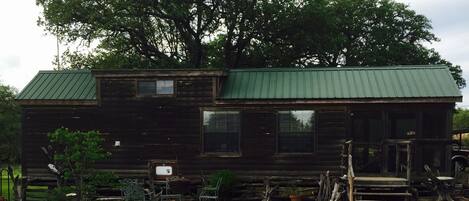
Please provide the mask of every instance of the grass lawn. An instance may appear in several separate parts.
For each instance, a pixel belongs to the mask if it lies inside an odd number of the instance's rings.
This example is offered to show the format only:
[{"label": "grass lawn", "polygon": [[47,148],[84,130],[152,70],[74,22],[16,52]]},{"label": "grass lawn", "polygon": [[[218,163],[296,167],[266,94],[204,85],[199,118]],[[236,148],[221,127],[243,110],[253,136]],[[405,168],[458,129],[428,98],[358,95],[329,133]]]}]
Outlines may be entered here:
[{"label": "grass lawn", "polygon": [[[30,191],[31,192],[27,193],[28,200],[44,200],[47,194],[47,187],[43,186],[28,186],[28,191]],[[2,179],[1,192],[3,197],[8,199],[8,186],[7,173],[6,171],[2,171],[2,176],[1,174]],[[21,174],[21,170],[20,166],[14,166],[14,174],[15,176]],[[12,190],[13,186],[13,182],[10,178],[10,200],[13,200],[13,192]],[[1,168],[6,170],[6,166]]]},{"label": "grass lawn", "polygon": [[[2,173],[1,176],[2,180],[1,178],[2,183],[1,188],[1,192],[2,196],[8,199],[8,177],[6,169],[8,169],[5,167],[0,168],[5,171],[0,172]],[[21,173],[21,168],[20,170],[19,166],[15,166],[14,169],[14,175],[22,174]],[[12,189],[13,185],[13,182],[10,177],[10,196],[12,200],[13,198],[13,193]]]}]

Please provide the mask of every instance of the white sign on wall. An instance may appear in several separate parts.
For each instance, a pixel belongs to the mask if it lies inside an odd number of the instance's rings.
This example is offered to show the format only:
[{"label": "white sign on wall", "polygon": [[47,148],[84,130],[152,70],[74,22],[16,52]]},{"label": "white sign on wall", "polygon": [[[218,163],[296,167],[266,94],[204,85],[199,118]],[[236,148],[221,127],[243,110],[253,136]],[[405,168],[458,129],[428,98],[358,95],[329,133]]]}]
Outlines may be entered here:
[{"label": "white sign on wall", "polygon": [[168,176],[172,175],[172,167],[170,166],[156,166],[156,175],[161,176]]}]

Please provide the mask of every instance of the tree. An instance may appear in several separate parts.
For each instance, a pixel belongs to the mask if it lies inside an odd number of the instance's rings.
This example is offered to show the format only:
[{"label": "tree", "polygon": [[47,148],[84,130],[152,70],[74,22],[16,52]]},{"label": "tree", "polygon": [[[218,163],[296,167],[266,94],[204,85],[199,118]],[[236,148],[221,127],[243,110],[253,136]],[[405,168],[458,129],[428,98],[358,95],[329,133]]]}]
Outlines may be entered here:
[{"label": "tree", "polygon": [[0,85],[0,165],[3,161],[4,163],[13,164],[19,162],[20,150],[20,139],[19,135],[20,123],[20,110],[19,106],[15,103],[15,90],[8,86]]},{"label": "tree", "polygon": [[63,198],[63,192],[70,192],[70,188],[74,188],[76,191],[78,201],[87,200],[91,200],[95,194],[96,186],[100,185],[104,186],[108,186],[113,179],[113,175],[96,171],[94,168],[95,163],[101,160],[105,160],[110,154],[103,149],[102,144],[104,140],[100,133],[95,131],[89,131],[85,132],[79,131],[71,131],[65,128],[59,128],[48,135],[51,144],[54,150],[53,161],[54,159],[54,167],[56,174],[60,175],[64,178],[58,180],[67,181],[72,181],[71,185],[60,184],[60,189],[57,190],[58,194],[53,196]]},{"label": "tree", "polygon": [[457,108],[459,109],[456,109],[453,115],[453,129],[457,130],[458,129],[468,129],[469,127],[469,110],[467,109]]},{"label": "tree", "polygon": [[431,32],[431,24],[425,16],[417,14],[406,5],[390,0],[245,0],[228,1],[224,0],[145,0],[136,1],[126,0],[117,1],[99,0],[95,1],[75,0],[37,0],[38,5],[43,8],[43,15],[39,22],[48,31],[57,35],[66,42],[82,41],[86,44],[98,43],[96,50],[89,53],[67,51],[63,60],[67,66],[74,68],[186,68],[297,67],[376,66],[410,64],[441,64],[448,65],[459,87],[465,86],[460,67],[445,60],[433,49],[426,48],[423,44],[438,41],[437,37]]}]

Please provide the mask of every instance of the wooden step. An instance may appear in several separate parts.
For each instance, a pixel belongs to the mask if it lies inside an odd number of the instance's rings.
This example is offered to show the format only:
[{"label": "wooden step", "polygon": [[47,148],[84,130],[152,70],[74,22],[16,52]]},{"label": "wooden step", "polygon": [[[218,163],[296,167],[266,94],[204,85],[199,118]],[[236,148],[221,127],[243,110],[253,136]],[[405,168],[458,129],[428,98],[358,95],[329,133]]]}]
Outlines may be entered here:
[{"label": "wooden step", "polygon": [[354,195],[365,196],[412,196],[412,194],[410,193],[387,193],[379,192],[373,193],[375,192],[354,192]]}]

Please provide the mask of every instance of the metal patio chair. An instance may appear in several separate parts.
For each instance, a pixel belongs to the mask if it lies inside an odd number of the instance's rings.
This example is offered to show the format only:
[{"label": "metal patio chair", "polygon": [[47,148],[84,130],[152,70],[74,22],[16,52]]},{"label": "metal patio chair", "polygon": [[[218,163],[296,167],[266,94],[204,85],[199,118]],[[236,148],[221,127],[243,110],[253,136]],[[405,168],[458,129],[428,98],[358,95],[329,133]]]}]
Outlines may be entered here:
[{"label": "metal patio chair", "polygon": [[145,189],[144,188],[142,183],[139,183],[137,179],[125,179],[120,181],[121,185],[121,195],[124,199],[126,201],[154,201],[158,200],[161,195],[161,191],[159,194],[155,194],[153,191]]},{"label": "metal patio chair", "polygon": [[207,186],[202,188],[199,197],[199,201],[210,200],[216,200],[218,201],[220,197],[220,191],[222,182],[222,178],[219,178],[215,186]]}]

